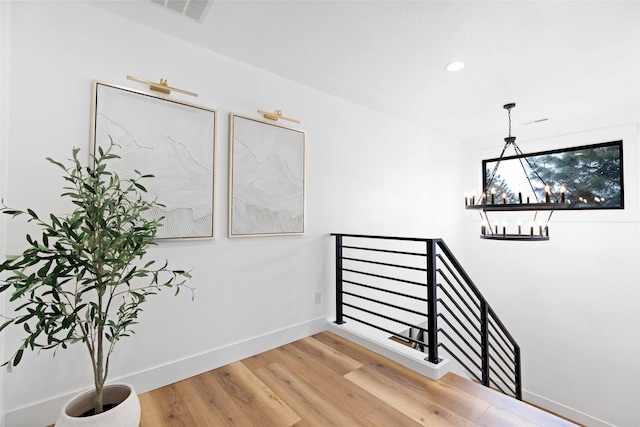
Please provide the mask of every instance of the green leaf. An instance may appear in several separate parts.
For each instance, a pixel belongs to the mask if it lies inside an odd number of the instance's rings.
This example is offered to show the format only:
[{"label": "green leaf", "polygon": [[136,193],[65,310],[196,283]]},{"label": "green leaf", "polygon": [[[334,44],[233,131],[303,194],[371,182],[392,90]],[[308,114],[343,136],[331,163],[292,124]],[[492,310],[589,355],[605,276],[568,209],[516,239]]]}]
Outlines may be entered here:
[{"label": "green leaf", "polygon": [[12,364],[14,367],[18,365],[22,358],[23,354],[23,349],[21,349],[17,351]]},{"label": "green leaf", "polygon": [[2,213],[9,215],[17,216],[18,215],[25,213],[23,212],[18,210],[8,209],[2,209]]},{"label": "green leaf", "polygon": [[2,326],[0,326],[0,331],[1,331],[7,327],[9,325],[13,323],[13,319],[12,319],[10,320],[9,320],[2,324]]},{"label": "green leaf", "polygon": [[90,185],[85,182],[84,184],[83,182],[83,187],[88,191],[93,194],[96,194],[95,189]]},{"label": "green leaf", "polygon": [[139,189],[144,192],[147,192],[147,189],[145,187],[138,183],[134,181],[132,181],[135,186]]},{"label": "green leaf", "polygon": [[66,170],[65,166],[63,164],[56,161],[48,157],[46,157],[46,161],[47,160],[53,164],[54,164],[60,167],[61,169]]}]

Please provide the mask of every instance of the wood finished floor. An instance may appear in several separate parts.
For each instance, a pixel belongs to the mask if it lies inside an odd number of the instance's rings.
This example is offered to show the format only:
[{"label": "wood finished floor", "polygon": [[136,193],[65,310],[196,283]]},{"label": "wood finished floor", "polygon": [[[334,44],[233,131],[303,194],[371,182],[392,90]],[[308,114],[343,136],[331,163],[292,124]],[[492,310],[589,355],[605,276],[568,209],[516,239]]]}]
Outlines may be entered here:
[{"label": "wood finished floor", "polygon": [[324,332],[141,395],[142,427],[189,426],[291,426],[300,427],[319,426],[413,427],[420,426],[556,427],[577,425],[452,374],[447,374],[441,381],[434,381],[329,332]]}]

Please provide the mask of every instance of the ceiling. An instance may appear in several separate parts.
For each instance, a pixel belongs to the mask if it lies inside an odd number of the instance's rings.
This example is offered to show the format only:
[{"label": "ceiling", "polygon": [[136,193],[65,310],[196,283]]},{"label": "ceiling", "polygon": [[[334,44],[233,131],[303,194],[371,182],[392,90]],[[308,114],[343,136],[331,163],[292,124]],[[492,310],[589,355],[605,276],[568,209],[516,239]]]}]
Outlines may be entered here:
[{"label": "ceiling", "polygon": [[[446,1],[234,1],[214,0],[199,23],[161,7],[149,0],[119,1],[91,1],[98,7],[208,49],[336,96],[418,125],[465,139],[482,135],[506,132],[505,103],[516,102],[518,106],[513,112],[514,128],[587,118],[592,123],[620,124],[638,120],[640,113],[640,1],[628,1],[485,1],[450,0]],[[468,64],[463,70],[453,73],[443,70],[446,63],[461,58]],[[531,123],[541,119],[549,119],[539,124]]]}]

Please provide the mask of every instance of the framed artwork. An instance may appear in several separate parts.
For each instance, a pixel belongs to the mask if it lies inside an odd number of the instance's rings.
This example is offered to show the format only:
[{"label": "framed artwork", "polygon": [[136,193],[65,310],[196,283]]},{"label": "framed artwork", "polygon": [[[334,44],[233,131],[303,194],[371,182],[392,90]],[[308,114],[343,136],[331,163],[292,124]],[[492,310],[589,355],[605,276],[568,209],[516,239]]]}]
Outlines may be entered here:
[{"label": "framed artwork", "polygon": [[306,135],[304,131],[253,118],[231,113],[230,117],[229,184],[229,237],[269,236],[280,235],[299,235],[305,232],[305,155]]},{"label": "framed artwork", "polygon": [[156,238],[161,239],[214,239],[214,185],[216,138],[216,110],[159,95],[155,95],[94,80],[92,94],[92,124],[91,153],[97,152],[97,147],[109,147],[111,139],[116,144],[112,150],[121,158],[110,162],[112,170],[124,178],[133,177],[134,170],[155,176],[143,182],[148,192],[143,196],[157,200],[165,207],[148,213],[150,217],[162,219]]}]

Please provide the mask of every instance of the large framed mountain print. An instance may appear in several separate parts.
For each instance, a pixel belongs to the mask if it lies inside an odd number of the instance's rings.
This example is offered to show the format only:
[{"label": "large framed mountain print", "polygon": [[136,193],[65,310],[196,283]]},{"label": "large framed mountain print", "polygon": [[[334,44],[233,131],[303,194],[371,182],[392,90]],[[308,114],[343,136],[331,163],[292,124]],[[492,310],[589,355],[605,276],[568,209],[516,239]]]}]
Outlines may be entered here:
[{"label": "large framed mountain print", "polygon": [[305,230],[305,153],[306,135],[304,131],[241,115],[231,113],[230,118],[229,206],[229,237],[293,235],[303,234]]},{"label": "large framed mountain print", "polygon": [[216,110],[160,95],[156,95],[94,80],[93,85],[92,137],[91,150],[94,154],[98,148],[108,149],[113,141],[112,152],[121,158],[110,161],[110,167],[123,179],[134,177],[135,171],[154,176],[144,182],[147,192],[142,196],[157,200],[164,207],[148,212],[149,218],[162,218],[156,239],[214,239],[214,186],[216,140]]}]

